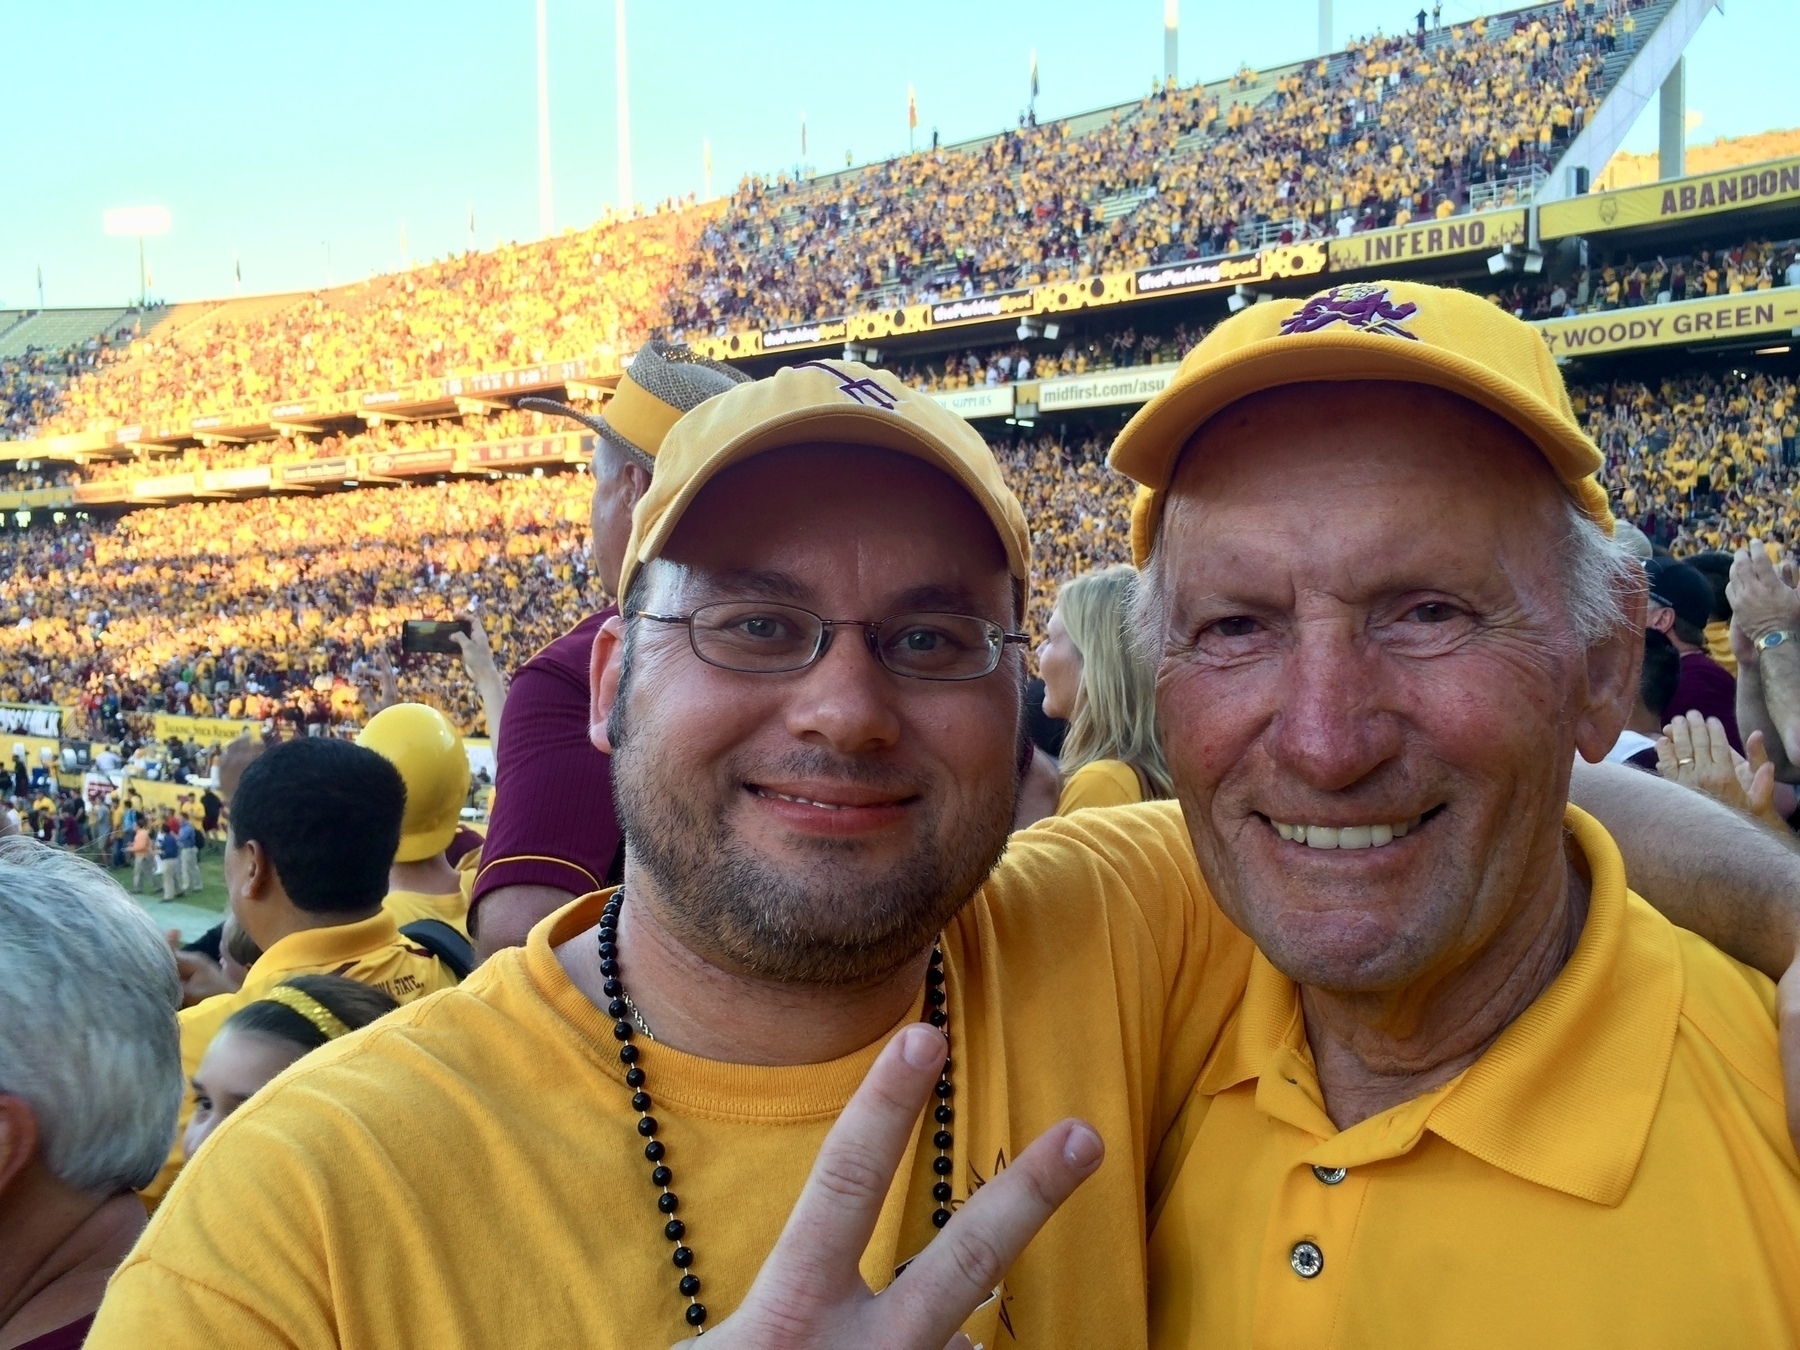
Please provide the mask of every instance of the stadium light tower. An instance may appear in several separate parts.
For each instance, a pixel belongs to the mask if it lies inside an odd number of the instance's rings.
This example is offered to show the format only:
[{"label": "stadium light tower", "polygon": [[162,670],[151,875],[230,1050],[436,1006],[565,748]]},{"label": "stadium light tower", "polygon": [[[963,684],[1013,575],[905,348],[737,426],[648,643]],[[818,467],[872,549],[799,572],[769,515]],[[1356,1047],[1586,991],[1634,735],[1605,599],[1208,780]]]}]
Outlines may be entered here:
[{"label": "stadium light tower", "polygon": [[171,216],[167,208],[158,206],[107,209],[103,213],[103,232],[110,237],[137,237],[140,280],[140,309],[147,308],[147,272],[145,262],[144,240],[146,236],[162,236],[170,230]]},{"label": "stadium light tower", "polygon": [[1178,54],[1179,0],[1165,0],[1164,9],[1164,34],[1165,82],[1171,85],[1178,83]]},{"label": "stadium light tower", "polygon": [[633,199],[632,188],[626,32],[626,0],[615,0],[617,112],[616,116],[618,147],[618,191],[621,211],[629,212]]},{"label": "stadium light tower", "polygon": [[547,0],[536,0],[538,141],[539,161],[538,184],[540,235],[547,238],[553,231],[553,209],[548,82],[547,27]]}]

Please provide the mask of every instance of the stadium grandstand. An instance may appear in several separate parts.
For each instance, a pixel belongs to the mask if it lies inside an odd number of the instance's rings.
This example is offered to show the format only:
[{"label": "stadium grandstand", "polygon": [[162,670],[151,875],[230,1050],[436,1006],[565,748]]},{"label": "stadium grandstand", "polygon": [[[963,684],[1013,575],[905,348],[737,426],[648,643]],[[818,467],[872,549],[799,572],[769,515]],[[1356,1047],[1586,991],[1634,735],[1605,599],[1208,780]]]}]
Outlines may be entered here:
[{"label": "stadium grandstand", "polygon": [[[1125,488],[1103,465],[1109,439],[1213,324],[1246,304],[1386,275],[1460,284],[1537,323],[1609,459],[1609,483],[1622,512],[1677,552],[1795,535],[1796,369],[1789,342],[1800,321],[1800,156],[1729,165],[1682,178],[1589,192],[1697,28],[1707,6],[1685,0],[1598,4],[1561,0],[1467,22],[1357,41],[1329,57],[1151,93],[1140,100],[832,174],[750,180],[719,202],[681,204],[333,289],[150,309],[0,313],[0,551],[0,640],[9,672],[0,700],[68,709],[68,726],[101,735],[158,712],[239,724],[278,714],[299,721],[356,722],[376,652],[392,648],[404,618],[486,614],[500,664],[512,667],[588,609],[583,532],[590,436],[514,407],[528,393],[602,408],[629,354],[654,336],[757,373],[827,355],[884,365],[971,421],[993,443],[1032,517],[1041,549],[1033,632],[1060,580],[1124,556]],[[480,710],[447,658],[420,657],[402,669],[403,688],[475,730]]]}]

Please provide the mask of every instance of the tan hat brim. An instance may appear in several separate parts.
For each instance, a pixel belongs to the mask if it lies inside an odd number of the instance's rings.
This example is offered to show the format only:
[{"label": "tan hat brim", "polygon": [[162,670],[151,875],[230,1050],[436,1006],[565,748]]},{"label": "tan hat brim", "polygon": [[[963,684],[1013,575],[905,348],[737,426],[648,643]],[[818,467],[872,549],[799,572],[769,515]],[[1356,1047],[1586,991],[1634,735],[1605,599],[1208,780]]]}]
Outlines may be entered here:
[{"label": "tan hat brim", "polygon": [[1294,384],[1317,382],[1395,381],[1433,386],[1464,397],[1501,417],[1533,442],[1582,511],[1610,534],[1614,520],[1603,490],[1592,478],[1603,462],[1593,445],[1571,424],[1552,417],[1538,396],[1489,368],[1436,345],[1351,331],[1267,338],[1228,353],[1177,382],[1166,395],[1142,408],[1119,434],[1110,457],[1110,465],[1151,489],[1154,497],[1132,513],[1133,559],[1141,566],[1148,555],[1161,514],[1161,498],[1191,437],[1202,425],[1234,402],[1253,394]]},{"label": "tan hat brim", "polygon": [[661,554],[689,506],[719,472],[764,452],[785,447],[817,443],[884,449],[915,457],[946,473],[983,508],[1006,554],[1010,574],[1022,583],[1028,579],[1030,560],[1014,543],[1012,531],[987,486],[975,477],[954,450],[918,428],[917,424],[883,409],[852,406],[807,407],[757,424],[721,445],[689,479],[664,510],[651,532],[642,540],[634,559],[628,559],[620,590],[627,590],[637,567]]}]

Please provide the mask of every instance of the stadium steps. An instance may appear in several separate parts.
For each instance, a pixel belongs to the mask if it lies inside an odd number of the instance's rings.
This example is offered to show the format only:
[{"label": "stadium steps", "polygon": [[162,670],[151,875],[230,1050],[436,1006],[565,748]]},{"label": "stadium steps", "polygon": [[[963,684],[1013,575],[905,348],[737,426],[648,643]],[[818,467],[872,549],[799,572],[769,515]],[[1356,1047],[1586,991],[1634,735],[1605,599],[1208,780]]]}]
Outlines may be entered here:
[{"label": "stadium steps", "polygon": [[48,352],[59,352],[84,343],[104,332],[113,330],[123,321],[137,317],[137,310],[114,307],[103,309],[49,309],[37,312],[14,324],[0,335],[0,358],[17,357],[34,348]]},{"label": "stadium steps", "polygon": [[1130,215],[1144,202],[1158,195],[1155,186],[1143,186],[1105,196],[1096,203],[1096,214],[1101,223],[1107,223]]},{"label": "stadium steps", "polygon": [[1675,0],[1653,0],[1650,4],[1634,14],[1635,32],[1630,46],[1620,43],[1614,52],[1610,53],[1603,64],[1601,90],[1602,94],[1611,90],[1633,58],[1674,5]]}]

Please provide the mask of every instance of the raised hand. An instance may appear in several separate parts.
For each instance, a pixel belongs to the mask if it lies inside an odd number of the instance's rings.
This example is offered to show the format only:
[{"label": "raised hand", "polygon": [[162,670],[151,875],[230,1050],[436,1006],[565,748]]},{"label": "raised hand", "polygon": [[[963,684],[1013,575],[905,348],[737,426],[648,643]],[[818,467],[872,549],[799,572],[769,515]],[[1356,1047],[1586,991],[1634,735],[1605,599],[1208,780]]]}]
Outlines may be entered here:
[{"label": "raised hand", "polygon": [[1097,1169],[1105,1153],[1101,1138],[1086,1122],[1065,1119],[1044,1132],[995,1178],[967,1200],[933,1241],[878,1295],[862,1279],[858,1264],[878,1219],[889,1185],[945,1059],[947,1043],[940,1033],[920,1022],[902,1029],[887,1045],[828,1135],[788,1223],[741,1306],[705,1336],[704,1350],[931,1350],[968,1344],[956,1329],[989,1296],[1027,1243],[1076,1188]]}]

